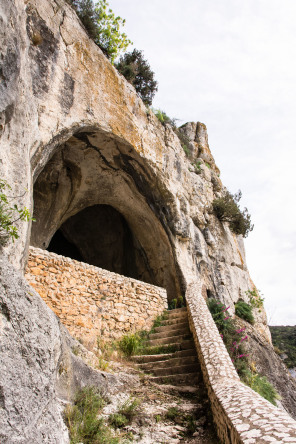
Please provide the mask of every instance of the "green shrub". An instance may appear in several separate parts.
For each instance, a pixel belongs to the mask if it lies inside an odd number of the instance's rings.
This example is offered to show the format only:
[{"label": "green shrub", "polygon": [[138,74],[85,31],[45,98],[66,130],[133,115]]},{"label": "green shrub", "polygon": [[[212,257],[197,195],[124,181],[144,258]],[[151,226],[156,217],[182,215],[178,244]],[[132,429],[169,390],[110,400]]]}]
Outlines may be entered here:
[{"label": "green shrub", "polygon": [[5,245],[11,240],[14,242],[15,239],[19,238],[18,231],[17,227],[14,225],[18,220],[25,221],[35,220],[31,215],[29,211],[26,207],[20,209],[17,204],[13,203],[16,199],[23,196],[7,196],[7,190],[8,194],[12,189],[10,185],[4,180],[0,179],[0,245]]},{"label": "green shrub", "polygon": [[259,290],[254,289],[254,290],[251,291],[251,290],[246,291],[246,294],[249,298],[249,302],[252,308],[260,309],[259,310],[260,313],[263,306],[264,299],[261,295]]},{"label": "green shrub", "polygon": [[266,377],[250,371],[249,370],[245,372],[243,380],[250,387],[264,398],[270,402],[274,405],[276,405],[276,399],[280,399],[280,397],[273,385],[268,381]]},{"label": "green shrub", "polygon": [[141,401],[139,399],[135,398],[134,399],[130,398],[121,405],[118,410],[118,413],[125,416],[130,423],[139,412],[140,410]]},{"label": "green shrub", "polygon": [[242,319],[243,319],[250,323],[250,324],[254,324],[254,317],[252,311],[252,307],[248,304],[245,302],[241,300],[239,300],[235,305],[235,314]]},{"label": "green shrub", "polygon": [[134,399],[130,398],[120,405],[118,409],[114,414],[110,415],[109,420],[110,425],[111,425],[115,428],[120,428],[125,426],[131,423],[135,416],[139,413],[141,401],[139,399],[135,398]]},{"label": "green shrub", "polygon": [[147,61],[143,56],[142,51],[135,49],[132,52],[124,54],[115,65],[118,71],[135,87],[136,91],[146,105],[151,105],[154,96],[157,90],[157,83],[154,77],[154,73],[151,69]]},{"label": "green shrub", "polygon": [[183,413],[176,407],[170,407],[167,411],[165,415],[166,418],[172,421],[174,421]]},{"label": "green shrub", "polygon": [[68,405],[64,412],[64,416],[66,424],[69,430],[70,440],[71,444],[77,444],[82,442],[85,444],[119,444],[119,439],[113,436],[110,429],[105,424],[103,419],[97,417],[106,403],[95,387],[86,387],[78,392],[74,401],[74,405]]},{"label": "green shrub", "polygon": [[238,203],[241,198],[241,191],[233,195],[229,192],[227,190],[223,196],[213,201],[213,212],[221,222],[228,222],[231,230],[236,234],[240,234],[244,237],[247,237],[250,231],[252,231],[254,227],[251,223],[251,217],[246,207],[242,212],[238,204]]},{"label": "green shrub", "polygon": [[132,42],[127,38],[126,34],[121,32],[120,29],[125,24],[125,20],[120,17],[115,15],[109,7],[109,3],[105,0],[99,0],[94,6],[92,0],[67,0],[74,8],[76,12],[86,29],[89,35],[102,50],[111,61],[113,63],[117,56],[123,51],[125,51]]},{"label": "green shrub", "polygon": [[175,122],[176,120],[171,118],[163,111],[159,109],[157,109],[151,108],[153,112],[157,118],[164,126],[167,124],[171,125],[174,128],[176,126]]},{"label": "green shrub", "polygon": [[133,334],[128,334],[124,335],[118,343],[119,348],[125,356],[129,357],[136,353],[139,348],[141,340],[140,339],[139,335],[135,333],[131,333]]},{"label": "green shrub", "polygon": [[228,309],[224,307],[221,303],[213,298],[209,298],[207,302],[209,310],[218,329],[226,348],[239,375],[241,377],[248,367],[247,363],[247,359],[243,343],[241,330],[237,328],[233,319],[227,314]]},{"label": "green shrub", "polygon": [[109,416],[109,423],[112,427],[116,428],[120,428],[126,426],[128,423],[128,421],[126,417],[125,416],[118,413],[114,413]]}]

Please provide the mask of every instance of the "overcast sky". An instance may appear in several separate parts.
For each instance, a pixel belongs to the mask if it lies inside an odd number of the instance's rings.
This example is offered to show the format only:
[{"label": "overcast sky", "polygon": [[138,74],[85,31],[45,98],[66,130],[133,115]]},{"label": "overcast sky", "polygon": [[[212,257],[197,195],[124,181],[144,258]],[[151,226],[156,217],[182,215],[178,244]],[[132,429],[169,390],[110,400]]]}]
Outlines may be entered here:
[{"label": "overcast sky", "polygon": [[201,121],[207,125],[210,147],[221,172],[222,181],[233,194],[240,188],[243,194],[242,205],[249,208],[255,227],[245,242],[248,267],[256,285],[264,295],[270,325],[296,325],[296,209],[295,205],[296,177],[296,0],[177,0],[110,0],[110,6],[116,14],[126,19],[125,31],[137,49],[142,50],[158,80],[159,88],[152,106],[163,109],[170,117],[180,118],[180,124],[189,121]]}]

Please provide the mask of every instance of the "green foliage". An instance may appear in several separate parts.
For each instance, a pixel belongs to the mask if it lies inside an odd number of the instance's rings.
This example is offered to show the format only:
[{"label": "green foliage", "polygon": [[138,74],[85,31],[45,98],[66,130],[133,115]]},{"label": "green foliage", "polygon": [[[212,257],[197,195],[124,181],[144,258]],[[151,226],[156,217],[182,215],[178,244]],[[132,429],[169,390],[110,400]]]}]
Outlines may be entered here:
[{"label": "green foliage", "polygon": [[273,344],[279,349],[279,353],[287,355],[288,356],[283,359],[285,364],[288,368],[292,368],[296,367],[296,326],[271,326],[270,329],[272,337]]},{"label": "green foliage", "polygon": [[172,420],[170,421],[175,421],[175,420],[180,414],[180,410],[176,407],[170,407],[167,411],[165,415],[167,419]]},{"label": "green foliage", "polygon": [[183,146],[182,144],[182,147],[187,157],[191,156],[190,155],[190,151],[188,147],[186,147],[188,146],[184,144]]},{"label": "green foliage", "polygon": [[72,5],[76,11],[78,16],[84,25],[89,35],[94,41],[103,51],[111,61],[113,63],[117,56],[123,51],[125,51],[132,42],[127,38],[126,34],[121,32],[120,29],[125,24],[125,20],[120,17],[115,15],[109,7],[109,3],[105,0],[99,0],[94,6],[92,0],[68,0]]},{"label": "green foliage", "polygon": [[0,245],[6,245],[10,239],[13,241],[19,237],[17,227],[14,225],[18,220],[25,221],[35,220],[31,215],[29,211],[26,207],[20,209],[17,204],[13,204],[13,200],[14,202],[17,197],[23,197],[21,196],[7,196],[7,189],[9,193],[12,189],[8,183],[4,180],[0,179]]},{"label": "green foliage", "polygon": [[252,311],[252,307],[248,304],[245,302],[241,300],[239,300],[235,305],[235,314],[242,319],[243,319],[250,323],[250,324],[254,324],[254,317]]},{"label": "green foliage", "polygon": [[172,299],[169,303],[169,310],[175,309],[177,308],[181,308],[185,306],[185,304],[184,299],[182,295],[179,295],[178,298],[176,298]]},{"label": "green foliage", "polygon": [[153,112],[160,122],[161,123],[165,126],[167,124],[171,125],[174,129],[176,125],[176,119],[173,119],[168,116],[165,112],[159,109],[157,109],[151,108]]},{"label": "green foliage", "polygon": [[64,416],[66,424],[69,430],[70,440],[71,444],[77,444],[82,442],[85,444],[117,444],[120,442],[118,438],[114,437],[102,418],[98,418],[98,416],[105,404],[104,399],[94,387],[86,387],[79,391],[76,396],[72,406],[68,405],[64,412]]},{"label": "green foliage", "polygon": [[121,428],[131,423],[134,417],[139,413],[141,401],[139,399],[135,398],[134,399],[130,398],[123,403],[114,414],[110,415],[109,420],[110,425],[115,428]]},{"label": "green foliage", "polygon": [[[157,316],[153,323],[153,325],[149,333],[154,333],[156,328],[162,325],[163,321],[167,319],[168,315],[168,313],[166,311],[162,313],[163,314]],[[147,334],[148,336],[148,333]]]},{"label": "green foliage", "polygon": [[268,381],[266,377],[252,371],[248,370],[244,373],[244,377],[243,379],[245,383],[264,398],[270,402],[274,405],[276,405],[276,399],[281,399],[273,385]]},{"label": "green foliage", "polygon": [[139,334],[135,333],[131,333],[133,334],[128,334],[124,335],[118,343],[119,348],[125,356],[129,357],[135,354],[139,348],[141,341]]},{"label": "green foliage", "polygon": [[109,7],[108,9],[109,3],[105,0],[99,0],[96,4],[95,10],[98,18],[98,25],[97,33],[95,41],[111,60],[112,64],[116,58],[121,52],[126,50],[127,48],[132,42],[128,39],[126,34],[120,31],[120,27],[125,25],[125,20],[118,16],[117,17]]},{"label": "green foliage", "polygon": [[153,355],[169,353],[173,353],[179,349],[178,346],[169,344],[170,345],[163,345],[155,346],[147,347],[149,346],[144,346],[138,350],[138,354],[141,355]]},{"label": "green foliage", "polygon": [[250,366],[242,343],[248,336],[241,337],[242,333],[245,329],[237,329],[233,320],[227,315],[226,315],[228,308],[225,308],[221,303],[210,297],[207,304],[210,311],[230,356],[241,379],[245,383],[262,396],[273,404],[276,405],[276,399],[280,399],[273,385],[268,381],[266,377],[262,376],[256,372],[256,368],[253,362]]},{"label": "green foliage", "polygon": [[135,87],[136,91],[146,105],[151,105],[154,96],[157,90],[157,83],[154,77],[154,73],[151,69],[146,59],[144,59],[142,51],[135,49],[132,52],[124,54],[115,65],[118,71]]},{"label": "green foliage", "polygon": [[259,310],[260,313],[262,310],[264,299],[261,295],[259,290],[253,289],[255,290],[250,290],[246,291],[246,294],[249,298],[249,302],[252,308],[256,309],[260,309]]},{"label": "green foliage", "polygon": [[196,173],[199,174],[201,173],[201,163],[199,160],[197,163],[196,161],[193,165]]},{"label": "green foliage", "polygon": [[244,237],[247,237],[250,231],[252,231],[254,227],[251,223],[251,217],[246,207],[242,212],[238,204],[238,203],[241,198],[241,191],[233,195],[229,192],[227,190],[223,196],[213,201],[213,211],[220,221],[224,222],[228,222],[231,230],[236,234],[240,234]]},{"label": "green foliage", "polygon": [[227,313],[227,308],[225,307],[218,301],[213,298],[209,298],[207,302],[208,307],[210,312],[222,338],[228,352],[237,371],[241,377],[248,367],[246,354],[244,349],[243,342],[247,337],[242,338],[242,329],[237,329],[234,321]]}]

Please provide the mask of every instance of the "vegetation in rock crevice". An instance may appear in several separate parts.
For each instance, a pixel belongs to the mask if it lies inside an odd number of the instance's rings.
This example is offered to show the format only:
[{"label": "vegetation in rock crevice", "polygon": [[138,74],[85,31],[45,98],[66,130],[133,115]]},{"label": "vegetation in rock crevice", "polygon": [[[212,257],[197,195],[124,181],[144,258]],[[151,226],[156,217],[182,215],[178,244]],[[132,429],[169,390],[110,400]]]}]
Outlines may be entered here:
[{"label": "vegetation in rock crevice", "polygon": [[235,314],[242,319],[243,319],[250,323],[250,324],[254,324],[254,317],[252,311],[252,307],[247,303],[242,300],[239,300],[235,305]]}]

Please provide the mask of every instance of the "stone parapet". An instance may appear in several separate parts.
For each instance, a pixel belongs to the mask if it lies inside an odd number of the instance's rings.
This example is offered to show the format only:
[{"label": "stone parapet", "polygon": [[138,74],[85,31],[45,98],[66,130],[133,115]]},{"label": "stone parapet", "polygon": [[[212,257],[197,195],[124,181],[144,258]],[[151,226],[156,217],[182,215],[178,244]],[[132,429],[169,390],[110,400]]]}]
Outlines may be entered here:
[{"label": "stone parapet", "polygon": [[202,283],[189,285],[186,294],[190,326],[194,339],[205,382],[208,392],[219,437],[223,443],[231,444],[244,443],[248,444],[269,443],[296,443],[296,422],[284,411],[277,408],[241,382],[222,340],[202,295]]},{"label": "stone parapet", "polygon": [[84,263],[37,248],[30,247],[29,256],[25,277],[68,329],[73,336],[82,340],[88,347],[93,347],[96,343],[98,336],[102,336],[105,340],[118,338],[125,333],[142,329],[149,330],[156,316],[162,313],[167,307],[167,294],[165,289],[130,278]]}]

